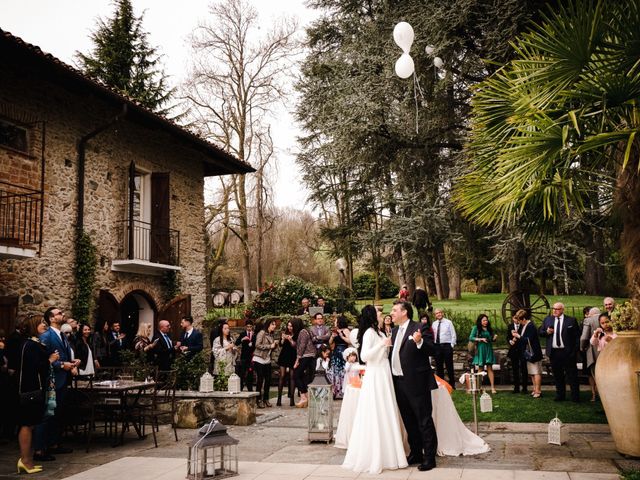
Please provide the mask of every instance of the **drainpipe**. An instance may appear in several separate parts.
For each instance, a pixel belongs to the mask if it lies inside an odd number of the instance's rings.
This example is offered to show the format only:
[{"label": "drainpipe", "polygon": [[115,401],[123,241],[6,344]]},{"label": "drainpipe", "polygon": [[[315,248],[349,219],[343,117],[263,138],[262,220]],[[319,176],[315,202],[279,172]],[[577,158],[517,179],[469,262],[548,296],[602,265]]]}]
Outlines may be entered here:
[{"label": "drainpipe", "polygon": [[109,128],[126,116],[127,112],[127,104],[123,104],[121,113],[117,115],[107,122],[80,138],[77,143],[78,157],[78,202],[76,226],[76,230],[78,233],[82,231],[84,227],[84,208],[85,174],[85,155],[87,142],[96,136]]}]

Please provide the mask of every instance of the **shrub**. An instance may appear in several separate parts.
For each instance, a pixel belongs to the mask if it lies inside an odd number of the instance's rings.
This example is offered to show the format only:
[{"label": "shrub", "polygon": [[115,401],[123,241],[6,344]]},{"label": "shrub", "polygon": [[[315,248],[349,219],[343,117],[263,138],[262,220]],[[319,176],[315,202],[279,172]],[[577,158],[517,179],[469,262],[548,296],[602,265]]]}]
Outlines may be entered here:
[{"label": "shrub", "polygon": [[350,290],[346,289],[322,287],[293,276],[271,282],[266,285],[262,293],[255,298],[248,308],[247,316],[254,318],[271,315],[295,314],[300,307],[300,301],[304,298],[309,298],[314,305],[318,297],[322,296],[326,302],[325,311],[331,312],[335,309],[355,312],[355,304]]},{"label": "shrub", "polygon": [[487,312],[477,311],[463,311],[459,312],[445,311],[445,317],[452,321],[456,331],[457,345],[466,345],[471,332],[476,323],[477,316],[481,313],[487,314],[490,320],[492,329],[499,336],[493,348],[503,346],[506,342],[506,326],[501,318],[492,318],[492,315]]},{"label": "shrub", "polygon": [[198,390],[199,388],[200,377],[207,371],[208,365],[208,352],[202,351],[195,355],[188,361],[185,356],[179,356],[174,363],[173,367],[177,370],[176,388],[179,390]]},{"label": "shrub", "polygon": [[[353,292],[356,298],[360,299],[367,298],[373,298],[375,293],[375,277],[373,273],[365,272],[354,277],[353,284]],[[383,272],[380,276],[380,298],[392,298],[396,296],[399,290],[399,286],[390,279],[388,275]]]},{"label": "shrub", "polygon": [[214,391],[228,391],[228,383],[229,375],[225,372],[226,368],[226,362],[223,360],[218,360],[216,365],[216,369],[220,372],[214,375]]}]

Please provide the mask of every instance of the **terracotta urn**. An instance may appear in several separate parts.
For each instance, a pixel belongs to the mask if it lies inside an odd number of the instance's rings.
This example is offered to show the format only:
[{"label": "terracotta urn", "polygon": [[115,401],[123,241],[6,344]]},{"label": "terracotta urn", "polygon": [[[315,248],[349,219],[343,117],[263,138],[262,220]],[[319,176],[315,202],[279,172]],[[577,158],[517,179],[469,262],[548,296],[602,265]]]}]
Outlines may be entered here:
[{"label": "terracotta urn", "polygon": [[640,331],[632,331],[618,332],[618,336],[605,347],[597,359],[595,374],[598,390],[607,418],[615,444],[616,449],[619,453],[636,457],[640,457],[640,392],[637,373],[640,369]]}]

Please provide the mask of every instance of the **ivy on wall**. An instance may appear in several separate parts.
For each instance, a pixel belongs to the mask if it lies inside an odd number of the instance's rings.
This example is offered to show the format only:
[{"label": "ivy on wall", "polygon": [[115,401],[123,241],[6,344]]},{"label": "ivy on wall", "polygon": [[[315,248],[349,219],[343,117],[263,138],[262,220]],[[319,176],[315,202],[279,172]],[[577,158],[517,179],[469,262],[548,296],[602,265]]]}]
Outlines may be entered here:
[{"label": "ivy on wall", "polygon": [[89,235],[85,231],[81,231],[76,235],[75,244],[75,256],[74,275],[76,287],[73,300],[72,307],[73,316],[78,322],[90,324],[91,312],[93,304],[93,293],[96,281],[97,257],[97,249],[93,244]]},{"label": "ivy on wall", "polygon": [[168,270],[163,275],[162,283],[164,288],[165,300],[168,301],[181,294],[181,289],[179,273],[174,270]]}]

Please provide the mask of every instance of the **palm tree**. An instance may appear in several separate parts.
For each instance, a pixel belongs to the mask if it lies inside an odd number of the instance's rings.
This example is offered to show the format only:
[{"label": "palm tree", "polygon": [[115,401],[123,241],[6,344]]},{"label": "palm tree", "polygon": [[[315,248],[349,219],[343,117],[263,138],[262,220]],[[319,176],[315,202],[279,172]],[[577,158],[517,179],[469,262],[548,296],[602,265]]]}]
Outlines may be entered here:
[{"label": "palm tree", "polygon": [[456,204],[469,219],[484,225],[508,227],[520,226],[532,235],[547,234],[558,226],[565,214],[585,214],[590,209],[614,209],[620,214],[623,224],[622,243],[630,294],[636,306],[640,305],[640,147],[638,135],[640,128],[640,2],[636,0],[570,0],[548,13],[514,44],[516,58],[477,87],[473,108],[471,137],[468,147],[468,169],[457,182],[454,192]]}]

